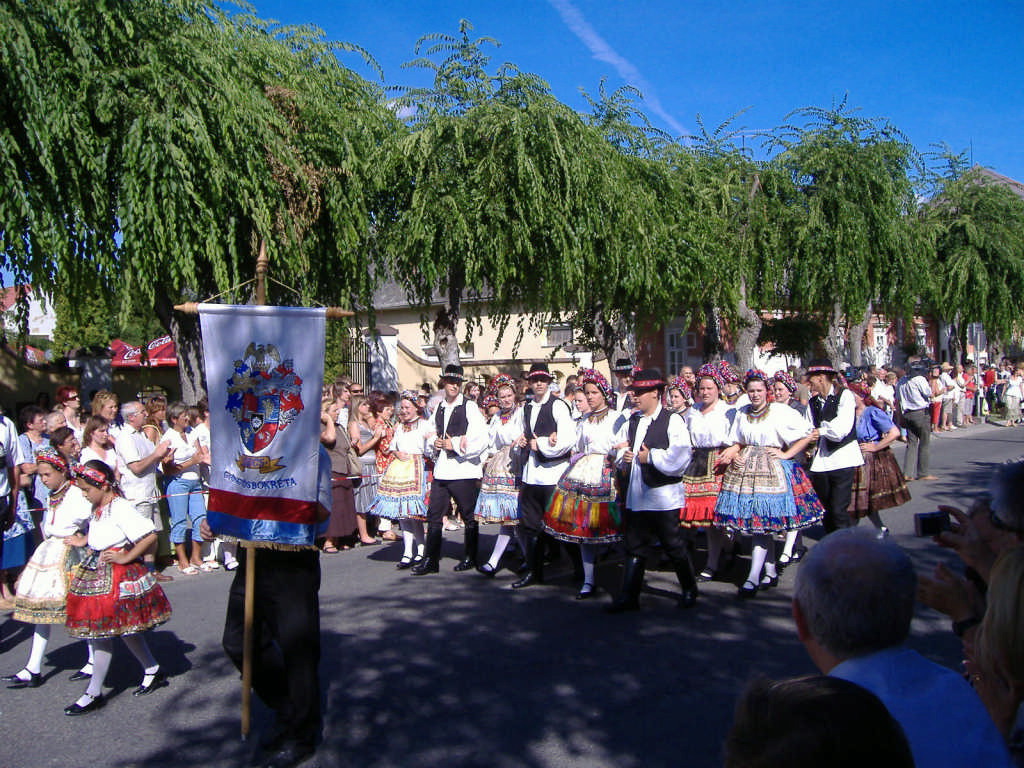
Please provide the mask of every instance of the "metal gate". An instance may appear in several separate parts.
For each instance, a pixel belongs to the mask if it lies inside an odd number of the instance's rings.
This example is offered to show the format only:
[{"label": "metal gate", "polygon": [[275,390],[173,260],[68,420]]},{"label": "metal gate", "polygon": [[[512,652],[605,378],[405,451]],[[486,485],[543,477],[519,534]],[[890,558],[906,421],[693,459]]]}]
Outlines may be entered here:
[{"label": "metal gate", "polygon": [[361,335],[342,337],[340,344],[340,362],[343,370],[350,378],[352,382],[360,384],[365,392],[370,391],[371,373],[371,358],[369,345]]}]

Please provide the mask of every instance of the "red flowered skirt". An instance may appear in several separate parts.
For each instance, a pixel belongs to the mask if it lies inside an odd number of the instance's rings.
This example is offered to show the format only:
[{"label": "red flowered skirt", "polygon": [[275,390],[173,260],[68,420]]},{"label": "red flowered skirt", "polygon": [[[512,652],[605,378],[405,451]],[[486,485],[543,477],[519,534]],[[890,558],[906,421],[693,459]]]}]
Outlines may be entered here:
[{"label": "red flowered skirt", "polygon": [[909,501],[911,496],[903,477],[902,472],[890,448],[886,447],[880,451],[864,454],[864,465],[856,468],[852,489],[849,513],[858,518],[863,517],[871,512],[875,512],[899,506]]},{"label": "red flowered skirt", "polygon": [[680,512],[680,525],[684,527],[706,527],[712,525],[717,498],[721,488],[726,466],[716,467],[715,463],[720,453],[720,448],[694,448],[690,462],[683,474],[682,479],[685,495],[685,505]]},{"label": "red flowered skirt", "polygon": [[99,562],[99,552],[90,549],[89,555],[75,570],[68,593],[66,606],[67,620],[66,627],[68,634],[74,637],[95,638],[111,637],[141,632],[166,622],[171,617],[171,607],[163,590],[156,581],[154,573],[147,570],[141,562],[137,561],[125,565]]}]

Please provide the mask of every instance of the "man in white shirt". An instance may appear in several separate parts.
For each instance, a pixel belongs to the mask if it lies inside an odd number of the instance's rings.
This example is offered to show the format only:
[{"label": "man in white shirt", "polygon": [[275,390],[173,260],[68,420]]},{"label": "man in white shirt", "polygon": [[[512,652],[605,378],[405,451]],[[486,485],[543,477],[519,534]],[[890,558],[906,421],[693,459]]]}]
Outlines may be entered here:
[{"label": "man in white shirt", "polygon": [[572,449],[576,441],[576,427],[568,405],[548,391],[552,379],[547,363],[537,363],[532,365],[527,377],[534,400],[524,405],[524,433],[517,441],[518,447],[530,449],[524,469],[518,501],[522,534],[528,569],[524,575],[511,585],[516,589],[543,582],[543,564],[544,554],[541,542],[544,514],[552,497],[557,483],[568,467]]},{"label": "man in white shirt", "polygon": [[487,425],[476,403],[466,400],[460,391],[464,379],[462,366],[451,364],[445,367],[441,380],[444,396],[438,405],[433,417],[437,436],[431,446],[435,464],[427,514],[428,519],[427,536],[423,561],[409,569],[412,575],[419,576],[438,572],[441,546],[443,517],[449,513],[453,499],[458,513],[465,525],[464,542],[464,557],[453,569],[458,572],[475,569],[477,562],[479,528],[474,513],[482,471],[481,457],[488,444]]},{"label": "man in white shirt", "polygon": [[912,367],[907,375],[898,380],[896,391],[897,400],[907,432],[907,446],[903,464],[904,480],[935,480],[935,476],[928,473],[929,463],[929,451],[931,432],[930,415],[931,389],[921,367]]},{"label": "man in white shirt", "polygon": [[[18,449],[17,431],[13,422],[0,412],[0,457],[3,463],[3,468],[0,472],[0,534],[13,525],[16,507],[19,484],[17,455]],[[0,535],[0,552],[2,552],[2,535]],[[4,608],[14,607],[12,602],[11,605]]]},{"label": "man in white shirt", "polygon": [[679,512],[686,502],[681,477],[691,458],[692,448],[688,430],[681,416],[663,409],[661,403],[666,384],[660,370],[652,368],[638,371],[630,386],[637,409],[617,433],[615,442],[619,445],[617,461],[627,479],[626,486],[619,489],[623,505],[623,532],[627,554],[620,594],[606,609],[609,614],[637,610],[645,569],[645,557],[656,540],[672,562],[681,587],[680,608],[689,608],[695,604],[698,594],[696,577],[679,525]]},{"label": "man in white shirt", "polygon": [[628,416],[633,407],[633,403],[629,388],[632,381],[633,365],[629,359],[621,358],[616,360],[611,370],[617,381],[617,391],[615,399],[611,406],[616,411]]},{"label": "man in white shirt", "polygon": [[836,384],[838,373],[827,359],[812,360],[807,370],[812,393],[809,406],[815,431],[812,435],[817,441],[817,451],[810,468],[810,477],[815,491],[825,510],[823,523],[826,533],[842,528],[854,526],[860,521],[847,512],[851,502],[852,486],[856,468],[865,464],[856,437],[856,402],[852,393]]},{"label": "man in white shirt", "polygon": [[[141,430],[146,421],[147,414],[142,402],[130,401],[121,405],[121,414],[124,424],[115,441],[115,451],[124,465],[120,485],[126,499],[132,503],[140,514],[152,522],[157,532],[163,530],[162,519],[159,511],[158,498],[157,474],[161,461],[170,451],[170,444],[165,440],[154,446]],[[158,543],[155,539],[153,545],[143,556],[147,569],[155,572],[155,555]],[[158,581],[170,581],[173,577],[157,572],[156,577]]]}]

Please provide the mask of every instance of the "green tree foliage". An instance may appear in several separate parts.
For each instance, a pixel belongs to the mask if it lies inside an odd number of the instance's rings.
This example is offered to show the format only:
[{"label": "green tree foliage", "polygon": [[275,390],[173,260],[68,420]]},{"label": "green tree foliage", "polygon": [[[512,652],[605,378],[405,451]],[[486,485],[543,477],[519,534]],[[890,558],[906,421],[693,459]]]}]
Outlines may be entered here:
[{"label": "green tree foliage", "polygon": [[138,0],[134,2],[27,1],[0,7],[0,24],[5,30],[0,50],[0,248],[5,262],[39,285],[74,274],[74,265],[86,263],[121,300],[120,313],[156,311],[176,338],[187,397],[202,385],[195,327],[169,310],[183,295],[198,299],[231,288],[251,274],[256,242],[265,242],[275,274],[296,284],[300,300],[336,301],[349,286],[338,283],[338,275],[366,274],[370,189],[365,164],[375,141],[393,128],[394,117],[381,105],[378,92],[337,62],[338,47],[324,43],[316,29],[277,27],[246,14],[229,15],[217,4],[200,0]]},{"label": "green tree foliage", "polygon": [[932,178],[934,197],[922,210],[922,217],[934,236],[936,258],[928,305],[939,318],[951,323],[963,350],[967,323],[982,323],[990,337],[1006,342],[1021,334],[1024,314],[1024,200],[1010,189],[1006,181],[977,167],[967,168],[963,154],[955,155],[944,148],[937,156],[939,169]]}]

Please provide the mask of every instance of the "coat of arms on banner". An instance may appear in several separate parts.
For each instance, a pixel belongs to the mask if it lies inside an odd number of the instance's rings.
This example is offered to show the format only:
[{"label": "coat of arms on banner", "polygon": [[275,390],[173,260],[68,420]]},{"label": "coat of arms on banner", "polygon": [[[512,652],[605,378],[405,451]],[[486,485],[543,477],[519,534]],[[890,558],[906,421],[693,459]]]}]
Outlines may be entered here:
[{"label": "coat of arms on banner", "polygon": [[[227,399],[225,407],[238,425],[242,445],[247,454],[259,453],[272,446],[276,437],[285,431],[303,409],[301,394],[302,379],[293,371],[293,360],[284,357],[274,345],[250,342],[242,359],[234,361],[234,373],[227,383]],[[282,469],[283,465],[278,463],[281,457],[255,456],[239,453],[236,462],[240,469],[258,469],[261,474]]]}]

